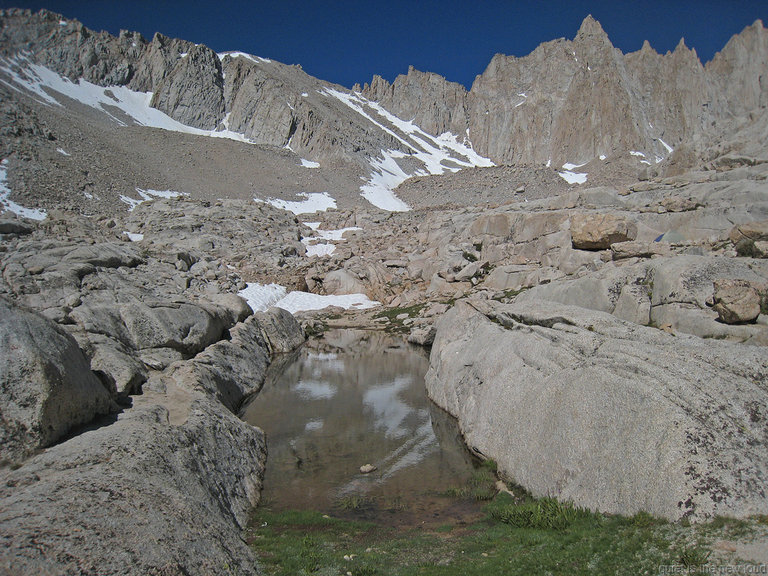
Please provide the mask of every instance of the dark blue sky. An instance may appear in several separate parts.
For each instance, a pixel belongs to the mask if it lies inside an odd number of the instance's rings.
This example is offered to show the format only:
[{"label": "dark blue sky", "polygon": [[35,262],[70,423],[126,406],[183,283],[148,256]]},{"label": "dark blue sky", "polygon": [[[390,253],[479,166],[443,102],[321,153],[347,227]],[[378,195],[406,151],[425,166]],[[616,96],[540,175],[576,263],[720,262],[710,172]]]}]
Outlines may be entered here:
[{"label": "dark blue sky", "polygon": [[216,51],[239,50],[290,64],[301,64],[307,73],[349,87],[356,82],[365,83],[376,73],[392,81],[397,74],[406,73],[409,65],[439,74],[469,86],[497,52],[519,56],[529,54],[539,43],[560,37],[573,38],[583,18],[590,13],[599,20],[615,45],[624,52],[639,50],[646,38],[659,53],[674,49],[682,36],[706,63],[732,36],[759,18],[768,23],[768,0],[675,0],[549,1],[367,0],[330,2],[279,0],[268,2],[237,0],[206,1],[150,0],[80,0],[14,1],[0,0],[0,7],[45,8],[82,21],[88,27],[117,34],[120,29],[138,30],[150,40],[155,31],[207,45]]}]

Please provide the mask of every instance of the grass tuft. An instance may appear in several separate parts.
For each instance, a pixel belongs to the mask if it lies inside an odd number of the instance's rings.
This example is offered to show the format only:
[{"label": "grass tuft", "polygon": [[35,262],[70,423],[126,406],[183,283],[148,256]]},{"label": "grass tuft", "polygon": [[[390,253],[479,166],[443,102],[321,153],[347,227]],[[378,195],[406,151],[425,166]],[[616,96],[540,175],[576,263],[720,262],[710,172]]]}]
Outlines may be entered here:
[{"label": "grass tuft", "polygon": [[530,501],[522,504],[511,504],[493,508],[490,513],[494,519],[518,528],[549,530],[564,530],[576,522],[587,520],[594,520],[597,516],[589,510],[575,507],[570,503],[560,502],[553,498],[544,498],[539,500]]},{"label": "grass tuft", "polygon": [[710,556],[711,552],[697,546],[691,546],[683,549],[678,558],[679,563],[686,568],[698,568],[707,564]]}]

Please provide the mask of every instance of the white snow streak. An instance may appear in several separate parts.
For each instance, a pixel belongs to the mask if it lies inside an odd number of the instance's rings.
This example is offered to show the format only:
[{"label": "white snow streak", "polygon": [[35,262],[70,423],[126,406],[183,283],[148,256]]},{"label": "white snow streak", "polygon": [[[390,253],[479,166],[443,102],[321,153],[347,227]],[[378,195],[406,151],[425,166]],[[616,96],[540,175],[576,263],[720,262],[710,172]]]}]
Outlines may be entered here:
[{"label": "white snow streak", "polygon": [[317,162],[312,161],[301,158],[301,164],[303,167],[310,168],[319,168],[320,164]]},{"label": "white snow streak", "polygon": [[565,170],[567,171],[558,172],[559,175],[570,184],[582,184],[586,182],[588,174],[586,173],[577,173]]},{"label": "white snow streak", "polygon": [[339,242],[344,240],[343,236],[345,232],[362,230],[358,227],[350,227],[334,230],[319,230],[320,222],[304,223],[316,232],[314,236],[302,238],[302,242],[306,247],[306,257],[316,256],[320,257],[329,256],[334,253],[336,246],[329,242],[317,242],[318,239],[334,242]]},{"label": "white snow streak", "polygon": [[[61,106],[59,100],[48,91],[55,92],[105,113],[121,126],[125,126],[130,123],[172,131],[219,138],[225,138],[250,143],[249,139],[242,134],[228,130],[210,131],[194,128],[183,124],[150,106],[153,94],[136,92],[121,86],[102,87],[80,79],[75,83],[43,66],[34,64],[21,55],[10,59],[0,58],[0,68],[11,78],[13,82],[0,81],[16,91],[26,90],[36,95],[41,103],[57,106]],[[17,70],[23,67],[23,73]]]},{"label": "white snow streak", "polygon": [[[485,167],[494,166],[492,161],[477,154],[469,144],[460,143],[455,135],[447,132],[437,137],[431,136],[411,121],[405,121],[392,114],[377,103],[369,100],[356,93],[350,94],[326,87],[320,93],[337,99],[382,130],[405,148],[408,153],[397,150],[382,150],[380,158],[371,159],[372,174],[367,183],[361,187],[361,195],[377,207],[391,211],[405,211],[411,208],[396,196],[393,191],[396,187],[411,176],[431,174],[438,175],[447,171],[455,172],[465,167],[481,166]],[[406,173],[399,165],[395,159],[406,157],[424,163],[424,169],[411,174]]]},{"label": "white snow streak", "polygon": [[257,283],[247,283],[246,288],[237,293],[246,300],[248,304],[254,312],[264,311],[286,296],[287,292],[284,286],[276,284],[271,284],[265,285]]},{"label": "white snow streak", "polygon": [[163,191],[136,188],[137,193],[141,196],[141,199],[135,199],[125,195],[120,195],[120,200],[129,206],[128,211],[131,212],[140,204],[146,201],[150,201],[154,198],[161,198],[170,199],[188,195],[188,193],[172,191],[169,190]]},{"label": "white snow streak", "polygon": [[143,234],[139,233],[132,233],[124,230],[123,234],[127,236],[131,242],[139,242],[143,240],[144,236]]},{"label": "white snow streak", "polygon": [[566,163],[562,165],[563,171],[557,173],[570,184],[582,184],[586,182],[588,174],[586,173],[581,173],[573,172],[574,169],[584,166],[587,163],[578,164]]},{"label": "white snow streak", "polygon": [[669,154],[670,154],[674,151],[672,147],[668,145],[665,141],[660,138],[657,138],[657,139],[666,149]]},{"label": "white snow streak", "polygon": [[225,51],[217,54],[218,58],[222,60],[227,56],[234,58],[242,57],[251,61],[258,64],[261,63],[269,63],[273,62],[269,59],[256,56],[246,53],[238,51]]},{"label": "white snow streak", "polygon": [[309,244],[310,239],[302,239],[302,241],[306,246],[306,256],[309,257],[317,256],[318,257],[324,257],[332,255],[335,251],[336,247],[334,244],[326,243]]},{"label": "white snow streak", "polygon": [[9,199],[11,192],[7,185],[7,159],[3,159],[0,163],[0,206],[3,210],[12,212],[23,218],[40,221],[45,219],[48,216],[45,210],[26,208]]},{"label": "white snow streak", "polygon": [[277,302],[275,306],[286,310],[292,313],[303,311],[318,310],[333,306],[349,309],[361,310],[379,306],[380,302],[372,301],[364,294],[339,295],[320,295],[304,292],[295,291],[290,293],[284,298]]},{"label": "white snow streak", "polygon": [[[268,199],[265,201],[273,206],[293,213],[296,215],[314,213],[320,211],[324,211],[330,208],[336,208],[336,201],[325,191],[320,193],[298,193],[297,196],[305,198],[305,200],[297,201],[288,201],[280,199]],[[262,199],[254,198],[255,202],[264,202]]]}]

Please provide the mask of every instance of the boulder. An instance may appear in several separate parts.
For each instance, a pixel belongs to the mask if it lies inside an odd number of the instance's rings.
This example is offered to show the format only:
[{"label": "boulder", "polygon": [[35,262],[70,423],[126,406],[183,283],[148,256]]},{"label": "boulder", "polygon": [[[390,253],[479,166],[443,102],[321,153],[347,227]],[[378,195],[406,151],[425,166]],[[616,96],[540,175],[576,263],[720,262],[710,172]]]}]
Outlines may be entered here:
[{"label": "boulder", "polygon": [[224,330],[231,326],[232,319],[225,309],[213,306],[198,305],[191,303],[158,302],[146,304],[141,301],[118,306],[118,311],[134,349],[166,347],[181,351],[186,354],[194,354],[219,339]]},{"label": "boulder", "polygon": [[585,213],[571,215],[571,230],[572,244],[574,248],[585,250],[600,250],[610,248],[613,243],[624,242],[635,239],[637,234],[637,226],[625,218],[610,214],[594,214]]},{"label": "boulder", "polygon": [[472,224],[469,231],[471,236],[477,236],[486,235],[504,238],[508,237],[512,233],[513,227],[510,218],[507,214],[483,214],[476,219]]},{"label": "boulder", "polygon": [[408,336],[407,342],[421,346],[432,346],[436,332],[434,325],[428,325],[426,326],[416,326],[412,328]]},{"label": "boulder", "polygon": [[467,445],[496,460],[500,471],[537,496],[549,496],[608,513],[631,514],[642,511],[670,519],[702,520],[717,515],[744,517],[768,512],[768,501],[762,483],[768,472],[768,429],[765,424],[768,391],[754,375],[767,373],[768,360],[761,348],[668,333],[622,321],[608,314],[543,301],[503,304],[491,301],[460,301],[438,321],[426,382],[429,397],[456,417]]},{"label": "boulder", "polygon": [[52,445],[74,427],[88,423],[98,416],[110,412],[111,396],[91,370],[88,362],[73,338],[52,322],[35,313],[18,308],[4,300],[0,300],[0,382],[0,460],[15,462],[22,460],[37,449]]},{"label": "boulder", "polygon": [[729,324],[736,324],[755,321],[761,311],[761,297],[755,286],[749,281],[737,279],[719,279],[714,282],[713,308],[718,314],[719,319],[723,322]]},{"label": "boulder", "polygon": [[665,242],[649,242],[628,241],[612,243],[610,247],[613,260],[619,260],[631,258],[649,258],[655,255],[668,255],[670,252],[669,244]]},{"label": "boulder", "polygon": [[734,244],[738,254],[742,256],[752,256],[754,252],[754,246],[756,242],[763,242],[768,241],[768,220],[759,221],[746,223],[735,226],[729,231],[729,238]]},{"label": "boulder", "polygon": [[20,219],[10,217],[10,215],[6,213],[0,217],[0,234],[8,234],[27,235],[32,233],[34,229],[32,225]]},{"label": "boulder", "polygon": [[119,416],[116,422],[57,445],[26,461],[20,469],[0,471],[0,546],[0,573],[9,575],[64,574],[115,574],[197,575],[234,573],[251,576],[259,574],[254,556],[242,537],[252,507],[258,502],[266,457],[265,437],[259,429],[245,423],[216,402],[192,393],[188,419],[179,423],[169,421],[169,411],[157,403],[143,403],[150,398],[149,392],[132,408]]},{"label": "boulder", "polygon": [[263,312],[259,312],[255,314],[261,334],[270,354],[286,353],[296,348],[304,342],[305,335],[300,325],[292,314],[281,308],[272,307]]},{"label": "boulder", "polygon": [[612,313],[618,318],[641,325],[648,325],[650,321],[651,302],[648,293],[648,287],[643,285],[625,284],[622,288],[614,309]]},{"label": "boulder", "polygon": [[327,294],[340,295],[366,293],[366,286],[361,281],[346,270],[338,269],[327,273],[323,281],[323,286]]},{"label": "boulder", "polygon": [[477,276],[481,275],[484,270],[488,267],[488,261],[476,261],[468,264],[455,274],[454,279],[455,282],[461,282],[470,281]]},{"label": "boulder", "polygon": [[88,353],[91,369],[100,379],[103,385],[114,395],[123,399],[130,395],[140,393],[142,384],[148,379],[148,371],[143,362],[135,357],[134,352],[119,342],[103,335],[97,334],[88,335],[90,342]]}]

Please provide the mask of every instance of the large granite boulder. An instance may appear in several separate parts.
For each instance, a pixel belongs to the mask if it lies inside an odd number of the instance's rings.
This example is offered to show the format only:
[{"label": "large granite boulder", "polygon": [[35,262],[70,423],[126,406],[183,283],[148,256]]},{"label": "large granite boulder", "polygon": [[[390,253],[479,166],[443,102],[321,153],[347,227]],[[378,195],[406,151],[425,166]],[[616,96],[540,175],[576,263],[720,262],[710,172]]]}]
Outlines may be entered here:
[{"label": "large granite boulder", "polygon": [[111,404],[110,394],[91,370],[89,364],[74,339],[52,322],[33,312],[21,309],[0,298],[0,414],[0,461],[19,462],[36,450],[51,445],[75,427],[88,423],[98,416],[109,412]]},{"label": "large granite boulder", "polygon": [[571,215],[571,230],[572,244],[574,248],[585,250],[601,250],[610,248],[614,243],[621,243],[634,240],[637,235],[637,228],[635,224],[622,217],[611,214],[593,214],[586,213]]},{"label": "large granite boulder", "polygon": [[20,469],[0,471],[0,548],[0,574],[27,575],[49,574],[156,575],[204,575],[236,573],[251,576],[258,574],[255,558],[241,537],[251,507],[257,503],[266,456],[263,432],[243,422],[217,402],[201,394],[177,389],[189,404],[183,422],[169,419],[170,410],[162,405],[173,397],[148,393],[137,398],[136,406],[120,415],[114,424],[81,434],[26,461]]},{"label": "large granite boulder", "polygon": [[497,461],[500,470],[537,496],[550,496],[609,513],[633,514],[640,510],[671,519],[686,517],[698,520],[718,515],[745,516],[768,512],[768,500],[763,489],[768,466],[766,417],[768,360],[761,348],[667,333],[623,321],[604,313],[537,300],[504,305],[492,301],[460,302],[439,320],[426,381],[429,394],[437,404],[456,416],[468,446]]},{"label": "large granite boulder", "polygon": [[749,281],[738,279],[719,279],[714,282],[714,292],[713,296],[714,304],[713,308],[718,314],[720,320],[728,324],[734,324],[754,321],[759,315],[761,311],[761,299],[760,294],[754,285]]}]

